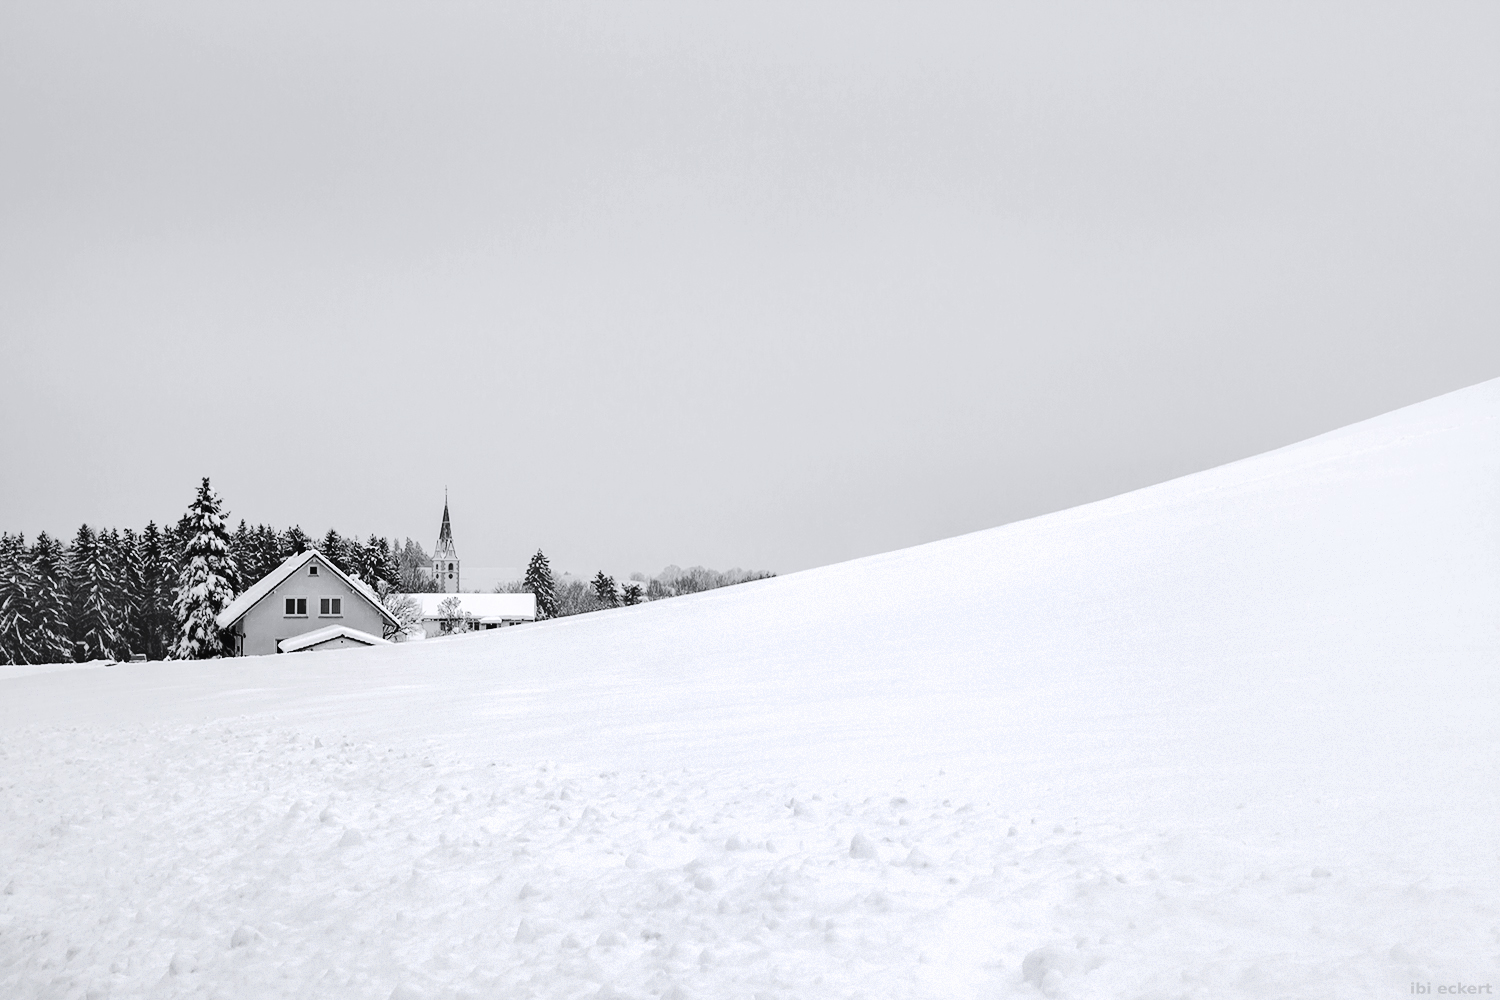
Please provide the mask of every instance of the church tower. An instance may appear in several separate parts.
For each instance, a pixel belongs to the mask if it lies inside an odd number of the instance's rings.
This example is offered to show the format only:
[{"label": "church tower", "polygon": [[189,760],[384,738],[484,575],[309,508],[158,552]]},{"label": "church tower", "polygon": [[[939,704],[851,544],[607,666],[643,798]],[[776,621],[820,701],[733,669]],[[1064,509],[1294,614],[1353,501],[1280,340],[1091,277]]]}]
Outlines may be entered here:
[{"label": "church tower", "polygon": [[441,593],[458,593],[460,588],[460,564],[453,541],[451,529],[446,491],[440,532],[434,551],[433,568]]}]

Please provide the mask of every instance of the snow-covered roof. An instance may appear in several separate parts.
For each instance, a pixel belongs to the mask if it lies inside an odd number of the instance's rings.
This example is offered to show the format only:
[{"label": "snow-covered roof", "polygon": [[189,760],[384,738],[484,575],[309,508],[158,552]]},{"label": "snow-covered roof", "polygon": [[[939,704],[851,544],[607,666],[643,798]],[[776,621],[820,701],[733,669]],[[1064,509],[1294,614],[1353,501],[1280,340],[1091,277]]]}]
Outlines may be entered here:
[{"label": "snow-covered roof", "polygon": [[392,644],[387,640],[344,625],[336,624],[301,634],[281,641],[278,645],[284,654],[309,648],[330,640],[340,638],[347,638],[365,645],[387,645]]},{"label": "snow-covered roof", "polygon": [[490,620],[536,620],[536,600],[534,594],[471,594],[420,593],[408,595],[418,602],[424,619],[439,619],[438,606],[449,597],[457,597],[460,601],[460,609],[483,622]]},{"label": "snow-covered roof", "polygon": [[221,630],[231,626],[299,569],[314,559],[322,566],[342,580],[377,609],[381,615],[393,625],[399,625],[371,588],[362,581],[346,574],[320,553],[312,548],[301,553],[289,557],[279,566],[247,589],[230,603],[216,618],[216,623]]}]

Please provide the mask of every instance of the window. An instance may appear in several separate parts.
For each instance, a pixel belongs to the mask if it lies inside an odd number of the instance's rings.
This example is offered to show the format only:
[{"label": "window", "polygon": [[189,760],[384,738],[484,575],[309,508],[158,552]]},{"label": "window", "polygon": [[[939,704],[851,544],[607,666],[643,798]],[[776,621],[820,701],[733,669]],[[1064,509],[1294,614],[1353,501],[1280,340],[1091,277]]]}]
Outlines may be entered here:
[{"label": "window", "polygon": [[318,577],[318,567],[316,563],[309,564],[308,572],[308,576],[313,577]]},{"label": "window", "polygon": [[290,617],[303,617],[307,616],[307,598],[285,598],[285,616]]},{"label": "window", "polygon": [[450,562],[448,565],[448,568],[451,572],[455,568],[454,564]]},{"label": "window", "polygon": [[333,617],[342,616],[342,599],[339,597],[320,597],[319,610],[320,617]]}]

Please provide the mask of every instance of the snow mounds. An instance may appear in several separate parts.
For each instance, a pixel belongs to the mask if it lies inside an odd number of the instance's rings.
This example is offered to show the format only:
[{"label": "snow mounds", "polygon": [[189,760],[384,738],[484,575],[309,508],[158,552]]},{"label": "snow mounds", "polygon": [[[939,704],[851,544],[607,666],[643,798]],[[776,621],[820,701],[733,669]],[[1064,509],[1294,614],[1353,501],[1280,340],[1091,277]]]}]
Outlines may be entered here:
[{"label": "snow mounds", "polygon": [[295,734],[238,723],[192,728],[34,731],[0,739],[0,852],[9,868],[0,904],[0,996],[109,995],[303,997],[766,997],[1023,997],[1300,995],[1311,983],[1325,996],[1379,995],[1436,970],[1470,969],[1498,918],[1493,901],[1459,880],[1412,882],[1376,866],[1331,877],[1280,861],[1276,846],[1198,833],[1094,826],[967,796],[938,777],[904,791],[902,806],[835,787],[748,781],[741,775],[684,771],[574,775],[561,768],[500,764],[475,767],[353,742],[321,747]]}]

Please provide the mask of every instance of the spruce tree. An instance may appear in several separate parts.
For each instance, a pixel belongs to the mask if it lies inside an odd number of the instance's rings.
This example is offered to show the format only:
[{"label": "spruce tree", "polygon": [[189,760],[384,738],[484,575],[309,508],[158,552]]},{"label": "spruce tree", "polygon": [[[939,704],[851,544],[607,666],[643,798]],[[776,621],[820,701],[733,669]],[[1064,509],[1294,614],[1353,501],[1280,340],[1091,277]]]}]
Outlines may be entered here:
[{"label": "spruce tree", "polygon": [[330,528],[326,533],[322,541],[316,548],[331,562],[339,569],[347,574],[353,571],[350,558],[349,546],[334,528]]},{"label": "spruce tree", "polygon": [[252,550],[253,540],[246,521],[242,518],[231,538],[230,551],[236,570],[236,578],[231,582],[236,593],[240,592],[260,578],[257,576],[250,576],[248,571],[254,568],[256,563]]},{"label": "spruce tree", "polygon": [[42,663],[66,662],[72,659],[72,646],[69,639],[65,595],[64,551],[46,532],[41,531],[30,551],[33,586],[32,606],[34,615],[31,634],[33,645]]},{"label": "spruce tree", "polygon": [[139,540],[139,558],[141,570],[140,605],[140,617],[143,645],[140,650],[152,661],[165,659],[171,644],[173,619],[171,609],[175,576],[162,534],[153,521],[148,523]]},{"label": "spruce tree", "polygon": [[263,525],[259,550],[260,564],[263,575],[278,567],[282,562],[292,554],[286,546],[283,533],[277,531],[269,525]]},{"label": "spruce tree", "polygon": [[34,647],[31,633],[34,610],[32,606],[32,568],[23,536],[0,533],[0,662],[11,664],[30,664],[42,662],[39,653]]},{"label": "spruce tree", "polygon": [[542,551],[539,548],[528,564],[523,581],[524,591],[536,595],[536,611],[537,621],[558,617],[558,601],[555,589],[555,583],[549,563]]},{"label": "spruce tree", "polygon": [[283,559],[293,555],[297,555],[313,547],[310,539],[300,527],[294,525],[283,534],[281,547]]},{"label": "spruce tree", "polygon": [[592,582],[592,587],[600,605],[605,608],[613,608],[619,606],[619,598],[614,579],[608,576],[601,569]]},{"label": "spruce tree", "polygon": [[121,632],[125,654],[144,653],[147,645],[144,617],[144,610],[146,601],[144,568],[141,557],[139,538],[132,529],[127,528],[116,537],[112,532],[114,575],[120,587],[118,603]]},{"label": "spruce tree", "polygon": [[191,520],[190,514],[184,514],[174,527],[170,528],[167,533],[173,570],[174,580],[180,573],[187,562],[186,549],[196,529]]},{"label": "spruce tree", "polygon": [[215,618],[234,598],[233,581],[238,575],[230,552],[231,539],[225,527],[221,500],[211,492],[209,477],[204,477],[188,515],[193,533],[186,543],[183,566],[178,577],[174,607],[177,637],[170,656],[175,659],[205,659],[221,656],[224,651],[221,634]]},{"label": "spruce tree", "polygon": [[121,643],[114,601],[118,588],[112,574],[107,551],[107,540],[103,540],[85,523],[80,527],[67,556],[66,603],[70,636],[74,644],[74,659],[79,662],[97,659],[118,659]]},{"label": "spruce tree", "polygon": [[13,664],[27,662],[18,658],[14,650],[19,645],[12,637],[13,627],[10,622],[23,618],[21,582],[18,563],[13,550],[14,541],[8,532],[0,531],[0,664]]},{"label": "spruce tree", "polygon": [[343,539],[343,547],[344,561],[341,568],[351,576],[355,576],[368,583],[368,555],[363,544],[355,537]]},{"label": "spruce tree", "polygon": [[121,531],[112,528],[101,530],[96,534],[110,584],[107,590],[107,600],[111,610],[116,630],[120,638],[119,649],[122,657],[128,654],[129,640],[129,627],[134,599],[131,582],[128,578],[132,568],[126,554],[126,543]]},{"label": "spruce tree", "polygon": [[243,587],[247,589],[280,565],[288,553],[283,552],[283,542],[280,534],[268,525],[262,524],[253,529],[251,544],[251,566],[240,566]]},{"label": "spruce tree", "polygon": [[634,606],[640,604],[643,598],[643,589],[640,583],[635,581],[630,581],[624,586],[622,594],[622,604],[626,606]]},{"label": "spruce tree", "polygon": [[369,574],[365,581],[378,588],[382,583],[388,588],[395,588],[399,585],[400,571],[391,545],[387,539],[371,534],[366,546],[366,561]]}]

